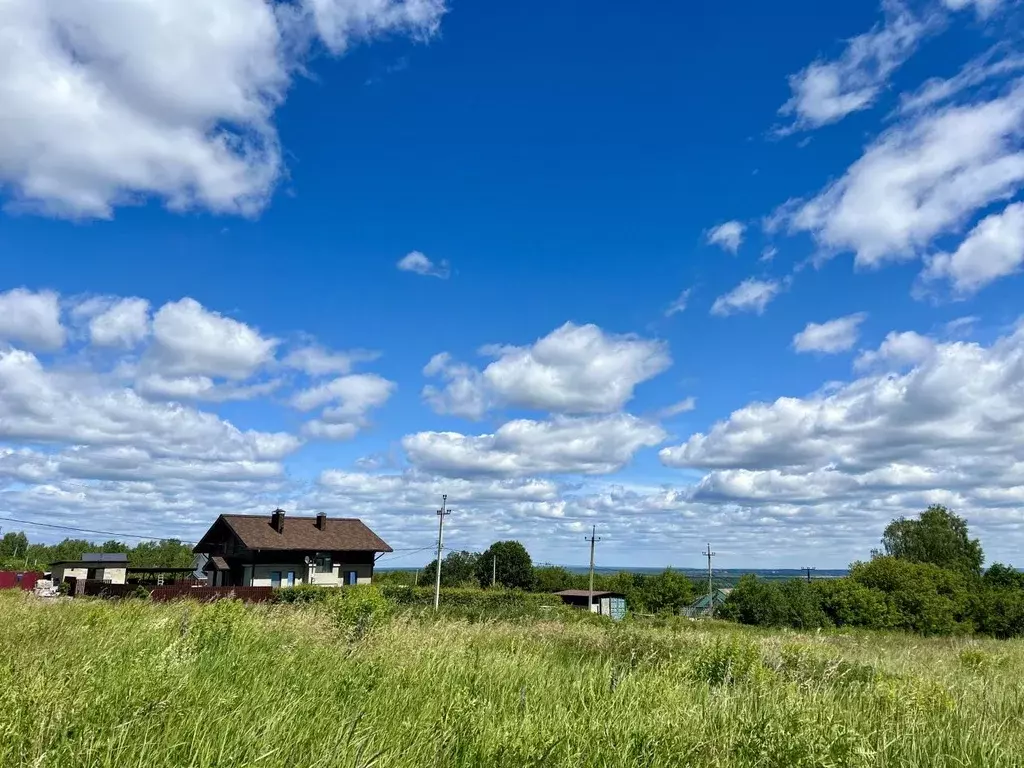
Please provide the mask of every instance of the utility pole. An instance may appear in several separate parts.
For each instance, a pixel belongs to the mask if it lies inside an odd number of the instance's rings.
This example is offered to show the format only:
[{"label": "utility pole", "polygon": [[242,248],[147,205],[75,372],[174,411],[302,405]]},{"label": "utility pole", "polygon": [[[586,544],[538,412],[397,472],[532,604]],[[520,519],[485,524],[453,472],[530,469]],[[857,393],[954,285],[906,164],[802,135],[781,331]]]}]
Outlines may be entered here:
[{"label": "utility pole", "polygon": [[812,578],[811,575],[812,571],[816,570],[816,567],[806,566],[800,569],[806,571],[807,575],[807,582],[810,583]]},{"label": "utility pole", "polygon": [[709,616],[713,618],[714,614],[714,595],[712,578],[713,580],[712,558],[718,554],[711,550],[710,543],[708,543],[706,551],[702,553],[708,559],[708,586],[709,608]]},{"label": "utility pole", "polygon": [[496,583],[496,554],[492,556],[492,589]]},{"label": "utility pole", "polygon": [[588,595],[588,611],[592,610],[593,601],[594,581],[595,543],[601,539],[596,536],[596,524],[592,528],[592,535],[586,539],[590,544],[589,588]]},{"label": "utility pole", "polygon": [[451,513],[446,507],[447,494],[442,495],[442,508],[436,511],[439,521],[439,527],[437,548],[435,593],[434,604],[435,611],[439,610],[439,602],[441,578],[441,558],[443,542],[443,526],[444,518]]}]

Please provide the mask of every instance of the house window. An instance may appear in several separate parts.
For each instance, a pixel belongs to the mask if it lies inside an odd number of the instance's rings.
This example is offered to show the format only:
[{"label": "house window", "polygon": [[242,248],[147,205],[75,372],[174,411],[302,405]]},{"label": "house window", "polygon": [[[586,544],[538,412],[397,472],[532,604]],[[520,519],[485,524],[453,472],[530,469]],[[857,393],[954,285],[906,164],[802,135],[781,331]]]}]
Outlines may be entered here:
[{"label": "house window", "polygon": [[358,582],[358,575],[356,571],[346,571],[345,576],[344,583],[347,585],[356,585]]},{"label": "house window", "polygon": [[282,579],[281,576],[281,572],[277,571],[270,572],[270,580],[272,588],[280,588]]},{"label": "house window", "polygon": [[315,562],[315,568],[317,573],[331,573],[333,570],[332,558],[330,554],[324,555],[317,555]]},{"label": "house window", "polygon": [[295,571],[288,571],[286,578],[286,587],[295,587]]}]

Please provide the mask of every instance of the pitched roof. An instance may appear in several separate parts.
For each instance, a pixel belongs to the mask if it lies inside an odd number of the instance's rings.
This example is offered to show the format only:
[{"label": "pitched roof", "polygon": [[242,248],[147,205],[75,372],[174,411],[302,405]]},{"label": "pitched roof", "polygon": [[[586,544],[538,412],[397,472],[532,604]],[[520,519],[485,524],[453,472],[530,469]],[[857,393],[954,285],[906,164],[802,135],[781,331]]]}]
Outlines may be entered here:
[{"label": "pitched roof", "polygon": [[348,551],[393,552],[392,548],[381,539],[360,520],[352,518],[327,518],[324,530],[318,528],[314,517],[285,517],[283,531],[279,533],[271,524],[271,515],[222,515],[221,519],[229,526],[246,548],[265,550]]},{"label": "pitched roof", "polygon": [[558,596],[565,597],[582,597],[584,598],[592,594],[594,598],[608,596],[621,596],[620,593],[596,590],[591,594],[588,590],[569,589],[554,593]]},{"label": "pitched roof", "polygon": [[220,556],[214,556],[209,559],[204,567],[204,571],[211,571],[218,570],[222,571],[226,570],[230,570],[229,566],[225,558]]}]

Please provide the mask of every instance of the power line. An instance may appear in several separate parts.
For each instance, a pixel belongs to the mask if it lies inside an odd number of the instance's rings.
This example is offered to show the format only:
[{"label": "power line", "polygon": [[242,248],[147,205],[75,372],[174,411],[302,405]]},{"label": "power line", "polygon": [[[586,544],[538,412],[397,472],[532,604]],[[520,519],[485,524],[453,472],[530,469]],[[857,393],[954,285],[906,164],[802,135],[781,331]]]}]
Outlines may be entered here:
[{"label": "power line", "polygon": [[[81,528],[57,524],[46,523],[10,518],[0,518],[0,521],[17,523],[53,529],[64,530],[83,533],[129,538],[152,541],[158,541],[173,537],[144,536],[140,535],[99,530]],[[181,543],[190,544],[195,544],[198,542],[178,539]]]},{"label": "power line", "polygon": [[589,588],[588,595],[588,611],[592,610],[593,601],[594,581],[595,545],[601,539],[596,536],[596,525],[592,525],[592,533],[589,538],[585,538],[590,544]]},{"label": "power line", "polygon": [[816,567],[810,566],[804,566],[801,570],[806,571],[807,575],[807,582],[810,583],[812,578],[811,572],[816,570]]},{"label": "power line", "polygon": [[710,543],[708,543],[706,552],[701,553],[707,557],[708,565],[708,585],[709,607],[709,614],[712,619],[714,616],[714,603],[713,580],[712,558],[718,554],[711,550]]},{"label": "power line", "polygon": [[447,494],[442,494],[442,507],[436,512],[439,522],[437,546],[436,569],[436,578],[434,604],[435,611],[439,610],[439,603],[441,579],[441,571],[442,561],[441,557],[443,542],[443,526],[445,517],[449,515],[451,511],[446,508]]}]

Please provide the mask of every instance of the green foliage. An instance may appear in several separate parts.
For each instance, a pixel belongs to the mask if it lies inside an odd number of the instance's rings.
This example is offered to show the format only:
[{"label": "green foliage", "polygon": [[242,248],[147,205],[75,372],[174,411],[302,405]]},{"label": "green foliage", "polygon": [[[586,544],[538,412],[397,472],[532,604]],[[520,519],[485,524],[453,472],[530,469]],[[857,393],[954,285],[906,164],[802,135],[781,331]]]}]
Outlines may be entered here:
[{"label": "green foliage", "polygon": [[827,622],[837,627],[862,627],[872,629],[890,629],[894,622],[888,602],[884,593],[879,590],[870,588],[849,578],[816,580],[812,584],[819,597],[820,605]]},{"label": "green foliage", "polygon": [[546,593],[552,593],[575,588],[584,588],[578,575],[561,566],[539,566],[534,568],[534,588],[537,592]]},{"label": "green foliage", "polygon": [[[492,572],[496,567],[497,585],[509,589],[531,590],[534,585],[534,571],[531,557],[523,545],[517,541],[500,541],[492,544],[487,550],[480,554],[476,564],[476,579],[481,586],[490,586],[492,579]],[[444,569],[442,565],[442,579],[444,574]]]},{"label": "green foliage", "polygon": [[1015,589],[1024,590],[1024,573],[1021,573],[1011,566],[995,563],[986,570],[983,577],[983,583],[989,587],[1003,589]]},{"label": "green foliage", "polygon": [[945,569],[980,575],[984,558],[980,542],[969,538],[967,522],[941,505],[932,505],[915,520],[902,518],[892,521],[885,529],[882,540],[885,555],[896,559],[929,564]]},{"label": "green foliage", "polygon": [[784,593],[776,583],[759,579],[753,575],[744,575],[732,590],[718,613],[721,618],[730,619],[744,624],[768,627],[781,627],[787,625],[791,614]]},{"label": "green foliage", "polygon": [[651,613],[665,613],[678,614],[695,599],[695,591],[693,583],[690,579],[677,571],[669,568],[657,574],[638,574],[621,591],[627,596],[627,603],[633,611]]},{"label": "green foliage", "polygon": [[716,637],[712,642],[701,645],[691,660],[689,671],[692,678],[716,686],[730,684],[756,677],[762,669],[762,655],[756,643],[734,636],[726,638]]},{"label": "green foliage", "polygon": [[943,569],[933,564],[908,561],[891,557],[877,557],[866,563],[855,563],[851,568],[850,578],[861,585],[884,593],[891,612],[892,627],[927,634],[953,634],[972,630],[970,610],[972,598],[968,580],[963,573]]},{"label": "green foliage", "polygon": [[[441,587],[471,587],[480,585],[477,568],[480,554],[467,551],[451,551],[443,558],[441,572]],[[420,584],[424,586],[435,584],[436,576],[436,559],[430,562],[420,573]]]},{"label": "green foliage", "polygon": [[189,545],[175,539],[142,542],[133,546],[112,540],[101,543],[90,542],[82,539],[67,539],[52,545],[32,544],[22,532],[8,532],[0,540],[0,569],[20,570],[26,568],[41,571],[47,569],[50,563],[61,560],[78,560],[87,552],[127,553],[129,565],[136,567],[158,567],[179,568],[192,567],[194,556]]},{"label": "green foliage", "polygon": [[278,603],[291,604],[298,604],[321,603],[328,601],[338,591],[339,587],[327,587],[308,584],[300,584],[295,586],[275,591],[274,601]]},{"label": "green foliage", "polygon": [[385,622],[392,611],[393,605],[377,587],[370,585],[359,585],[333,590],[333,595],[325,602],[328,612],[336,626],[355,637],[360,638],[373,628]]}]

